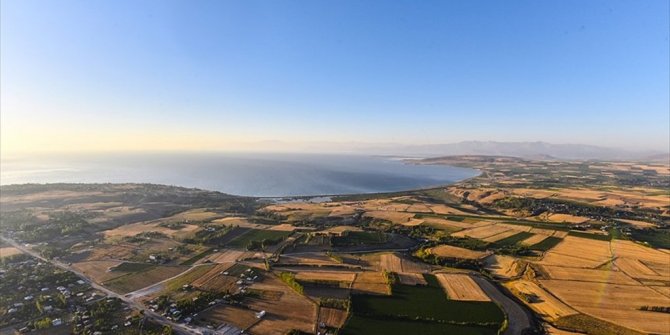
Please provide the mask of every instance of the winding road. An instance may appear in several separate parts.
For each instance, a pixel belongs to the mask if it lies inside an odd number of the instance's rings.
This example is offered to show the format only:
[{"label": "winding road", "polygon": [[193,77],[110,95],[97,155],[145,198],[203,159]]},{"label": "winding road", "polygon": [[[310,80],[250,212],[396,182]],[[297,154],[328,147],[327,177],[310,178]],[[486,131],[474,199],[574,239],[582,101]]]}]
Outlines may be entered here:
[{"label": "winding road", "polygon": [[486,279],[478,276],[471,276],[480,287],[490,298],[501,306],[508,318],[508,329],[502,334],[507,335],[518,335],[523,334],[523,331],[532,329],[533,323],[530,315],[520,306],[514,301],[501,292],[501,291]]}]

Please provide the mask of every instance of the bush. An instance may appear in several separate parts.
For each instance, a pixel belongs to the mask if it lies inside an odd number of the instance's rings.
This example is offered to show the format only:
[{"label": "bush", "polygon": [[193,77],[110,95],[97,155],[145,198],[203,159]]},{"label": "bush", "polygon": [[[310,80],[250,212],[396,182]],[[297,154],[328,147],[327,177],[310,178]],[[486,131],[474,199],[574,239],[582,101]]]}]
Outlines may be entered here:
[{"label": "bush", "polygon": [[304,287],[299,283],[295,280],[295,274],[294,274],[290,272],[281,272],[279,276],[281,280],[297,292],[301,294],[304,294]]}]

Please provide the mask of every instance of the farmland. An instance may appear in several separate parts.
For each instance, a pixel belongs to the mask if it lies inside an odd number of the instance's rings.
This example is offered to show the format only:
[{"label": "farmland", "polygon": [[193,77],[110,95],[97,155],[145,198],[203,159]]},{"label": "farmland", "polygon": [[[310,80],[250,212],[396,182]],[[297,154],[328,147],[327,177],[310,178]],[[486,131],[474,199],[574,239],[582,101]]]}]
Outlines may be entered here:
[{"label": "farmland", "polygon": [[438,280],[446,292],[449,299],[463,301],[490,301],[490,299],[472,279],[470,276],[463,274],[453,274],[439,273],[435,275]]},{"label": "farmland", "polygon": [[352,286],[352,292],[360,294],[373,294],[386,295],[390,294],[390,286],[388,283],[388,281],[381,272],[360,272],[362,273],[357,273]]},{"label": "farmland", "polygon": [[[666,178],[632,168],[666,172],[661,166],[642,164],[554,162],[475,156],[416,161],[412,164],[449,164],[479,168],[483,173],[478,177],[445,187],[388,194],[335,196],[316,202],[301,198],[276,200],[246,198],[205,191],[155,185],[130,184],[2,186],[0,234],[7,239],[108,289],[154,316],[197,331],[210,327],[260,334],[335,332],[342,334],[408,334],[496,334],[505,322],[512,329],[558,332],[605,333],[668,333],[669,314],[662,309],[670,305],[670,271],[667,227],[670,222]],[[3,263],[23,258],[19,250],[4,242],[0,248]]]},{"label": "farmland", "polygon": [[283,240],[291,234],[291,231],[261,230],[253,229],[234,239],[226,245],[231,248],[233,248],[250,250],[259,249],[263,246],[273,245],[278,243]]},{"label": "farmland", "polygon": [[395,320],[377,319],[369,317],[363,317],[354,315],[342,330],[340,334],[349,335],[356,335],[373,334],[376,332],[382,332],[383,334],[402,335],[417,333],[422,334],[446,334],[481,335],[492,335],[497,334],[497,330],[492,328],[469,326],[462,326],[438,323],[433,323],[417,321]]},{"label": "farmland", "polygon": [[17,249],[13,247],[0,247],[0,259],[2,258],[9,257],[20,254],[22,252]]},{"label": "farmland", "polygon": [[468,259],[479,259],[484,257],[488,255],[487,253],[479,251],[474,251],[469,249],[457,247],[449,245],[441,245],[429,249],[428,252],[436,256],[445,258]]},{"label": "farmland", "polygon": [[[428,285],[423,286],[393,285],[391,296],[357,295],[352,297],[353,312],[356,317],[371,318],[390,318],[407,321],[411,320],[429,323],[437,322],[446,324],[459,325],[467,324],[495,330],[505,317],[495,304],[489,302],[448,300],[437,279],[430,275],[426,275],[426,281]],[[344,329],[344,333],[357,333],[355,322],[353,326],[347,325]],[[417,327],[423,327],[419,323]]]},{"label": "farmland", "polygon": [[126,293],[141,289],[179,274],[189,268],[181,266],[156,266],[144,271],[138,272],[132,272],[101,283],[107,287],[119,293]]}]

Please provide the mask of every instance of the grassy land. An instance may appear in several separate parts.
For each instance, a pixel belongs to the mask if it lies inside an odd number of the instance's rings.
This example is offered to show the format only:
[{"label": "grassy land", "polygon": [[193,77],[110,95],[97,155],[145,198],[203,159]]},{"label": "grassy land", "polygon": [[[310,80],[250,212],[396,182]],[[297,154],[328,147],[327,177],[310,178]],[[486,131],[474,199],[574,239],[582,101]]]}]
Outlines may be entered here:
[{"label": "grassy land", "polygon": [[433,275],[425,275],[428,286],[393,285],[391,296],[356,295],[352,297],[353,311],[358,316],[373,318],[415,320],[430,322],[457,324],[484,325],[496,328],[504,321],[504,315],[497,305],[491,302],[480,302],[448,300],[444,292]]},{"label": "grassy land", "polygon": [[106,287],[116,292],[123,293],[131,292],[151,285],[176,275],[187,269],[187,267],[181,266],[156,266],[145,271],[132,273],[115,278],[103,283]]},{"label": "grassy land", "polygon": [[198,261],[199,260],[213,253],[215,249],[213,248],[209,248],[197,254],[181,263],[181,265],[192,265]]},{"label": "grassy land", "polygon": [[348,321],[339,334],[344,335],[356,335],[379,334],[393,335],[424,334],[428,335],[437,334],[481,335],[493,335],[497,333],[497,329],[484,327],[455,325],[415,321],[399,320],[384,320],[354,315]]},{"label": "grassy land", "polygon": [[183,285],[189,284],[195,280],[201,277],[209,271],[216,265],[212,264],[210,265],[203,265],[195,267],[181,276],[172,279],[166,282],[166,289],[169,291],[174,291],[179,289],[183,287]]},{"label": "grassy land", "polygon": [[549,250],[561,242],[562,240],[561,238],[550,236],[542,241],[531,246],[530,245],[530,249],[535,250],[543,251],[547,251]]},{"label": "grassy land", "polygon": [[648,243],[650,246],[657,248],[663,248],[670,249],[670,230],[664,229],[633,229],[631,232],[632,237],[636,240]]},{"label": "grassy land", "polygon": [[363,232],[352,231],[343,236],[333,237],[332,242],[334,246],[346,246],[357,245],[374,244],[378,244],[383,243],[387,241],[386,235],[382,232],[374,231],[375,232],[361,231]]},{"label": "grassy land", "polygon": [[527,232],[520,232],[516,234],[495,242],[494,243],[495,246],[501,247],[515,245],[519,242],[528,238],[534,235],[534,234]]},{"label": "grassy land", "polygon": [[229,247],[237,248],[252,249],[256,245],[260,246],[260,244],[269,245],[276,244],[287,237],[293,233],[289,231],[261,230],[253,229],[248,232],[236,238],[228,243]]},{"label": "grassy land", "polygon": [[149,269],[155,266],[154,264],[146,263],[140,263],[124,262],[112,268],[111,271],[128,272],[135,272],[144,271]]}]

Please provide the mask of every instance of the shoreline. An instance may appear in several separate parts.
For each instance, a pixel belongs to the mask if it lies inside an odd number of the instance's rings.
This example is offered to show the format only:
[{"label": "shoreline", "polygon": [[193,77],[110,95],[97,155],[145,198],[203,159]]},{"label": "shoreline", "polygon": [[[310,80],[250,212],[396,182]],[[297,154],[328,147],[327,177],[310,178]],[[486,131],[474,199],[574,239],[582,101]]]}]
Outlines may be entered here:
[{"label": "shoreline", "polygon": [[[394,191],[376,192],[329,194],[301,195],[275,196],[252,196],[227,193],[215,190],[177,185],[153,183],[133,182],[60,182],[38,183],[22,183],[6,184],[0,185],[0,189],[7,187],[19,187],[29,185],[39,185],[43,186],[58,185],[102,185],[106,184],[117,185],[155,185],[191,189],[212,192],[216,192],[227,195],[242,198],[248,198],[255,199],[259,201],[268,200],[301,200],[315,198],[331,198],[340,197],[365,196],[374,196],[389,195],[397,193],[406,193],[422,191],[440,188],[463,182],[481,176],[482,170],[470,168],[478,173],[475,176],[448,183],[410,189]],[[444,165],[448,167],[456,167],[454,166]]]}]

